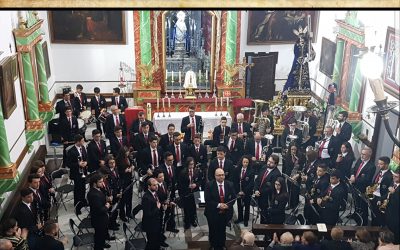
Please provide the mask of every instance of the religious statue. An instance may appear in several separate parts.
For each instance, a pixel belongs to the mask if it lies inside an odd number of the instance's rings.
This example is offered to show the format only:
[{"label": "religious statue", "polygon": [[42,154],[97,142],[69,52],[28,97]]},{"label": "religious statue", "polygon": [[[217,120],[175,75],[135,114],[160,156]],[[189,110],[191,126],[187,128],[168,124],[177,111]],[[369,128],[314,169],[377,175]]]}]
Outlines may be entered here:
[{"label": "religious statue", "polygon": [[184,42],[185,37],[187,29],[185,22],[185,14],[183,11],[179,11],[177,15],[178,20],[177,21],[175,25],[176,34],[175,39],[178,42]]},{"label": "religious statue", "polygon": [[195,72],[194,72],[190,70],[188,71],[187,71],[185,75],[185,79],[183,87],[185,88],[186,96],[185,94],[185,99],[195,99],[194,90],[197,89],[196,76]]}]

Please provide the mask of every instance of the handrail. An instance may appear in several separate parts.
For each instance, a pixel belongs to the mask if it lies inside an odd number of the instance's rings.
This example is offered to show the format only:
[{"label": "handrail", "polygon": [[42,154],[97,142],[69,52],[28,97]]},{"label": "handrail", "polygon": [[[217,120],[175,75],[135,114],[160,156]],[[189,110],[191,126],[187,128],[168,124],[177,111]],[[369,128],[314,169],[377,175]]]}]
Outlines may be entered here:
[{"label": "handrail", "polygon": [[310,78],[310,80],[312,80],[326,91],[329,92],[329,90],[323,85],[313,78]]}]

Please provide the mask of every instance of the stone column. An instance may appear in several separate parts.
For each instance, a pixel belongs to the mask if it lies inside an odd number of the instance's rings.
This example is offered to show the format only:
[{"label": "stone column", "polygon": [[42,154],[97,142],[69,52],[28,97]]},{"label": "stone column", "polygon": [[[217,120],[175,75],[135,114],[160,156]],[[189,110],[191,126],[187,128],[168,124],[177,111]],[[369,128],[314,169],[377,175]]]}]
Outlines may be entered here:
[{"label": "stone column", "polygon": [[140,19],[140,39],[141,59],[141,64],[147,65],[151,64],[151,38],[150,17],[150,11],[146,10],[148,11],[139,11]]},{"label": "stone column", "polygon": [[360,62],[358,59],[357,64],[355,71],[353,82],[351,94],[349,106],[349,111],[356,112],[358,112],[358,108],[361,97],[362,81],[363,77],[362,76],[360,68]]}]

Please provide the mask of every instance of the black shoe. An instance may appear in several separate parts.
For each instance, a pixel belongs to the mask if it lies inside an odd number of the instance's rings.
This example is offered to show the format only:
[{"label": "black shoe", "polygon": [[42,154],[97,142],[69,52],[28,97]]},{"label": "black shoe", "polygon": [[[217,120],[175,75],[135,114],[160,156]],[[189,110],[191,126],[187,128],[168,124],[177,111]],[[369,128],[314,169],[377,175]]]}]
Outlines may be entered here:
[{"label": "black shoe", "polygon": [[170,246],[166,243],[166,242],[162,242],[160,245],[160,246],[166,248]]},{"label": "black shoe", "polygon": [[175,228],[169,229],[168,228],[165,230],[173,233],[179,233],[179,230]]},{"label": "black shoe", "polygon": [[109,236],[108,239],[110,241],[116,240],[116,237],[114,236]]},{"label": "black shoe", "polygon": [[123,217],[119,219],[124,222],[128,222],[128,219],[126,217]]},{"label": "black shoe", "polygon": [[248,221],[244,221],[244,226],[247,227],[248,227]]},{"label": "black shoe", "polygon": [[243,222],[243,220],[239,219],[238,219],[233,222],[236,224],[237,224],[241,222]]},{"label": "black shoe", "polygon": [[197,227],[199,225],[195,222],[193,222],[190,224],[194,227]]},{"label": "black shoe", "polygon": [[107,243],[105,243],[103,247],[104,248],[108,248],[106,249],[111,248],[111,245]]}]

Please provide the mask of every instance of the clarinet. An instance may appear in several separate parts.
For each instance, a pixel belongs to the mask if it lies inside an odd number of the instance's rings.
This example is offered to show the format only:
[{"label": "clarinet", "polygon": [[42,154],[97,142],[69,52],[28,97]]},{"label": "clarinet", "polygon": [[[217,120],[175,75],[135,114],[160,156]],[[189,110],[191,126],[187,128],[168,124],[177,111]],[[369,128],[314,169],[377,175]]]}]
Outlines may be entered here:
[{"label": "clarinet", "polygon": [[[163,234],[166,230],[167,219],[166,216],[166,209],[165,211],[161,205],[161,208],[160,208],[162,212],[162,225],[161,223],[162,229]],[[167,191],[167,200],[163,203],[167,205],[168,208],[170,202],[171,188],[169,187]]]}]

